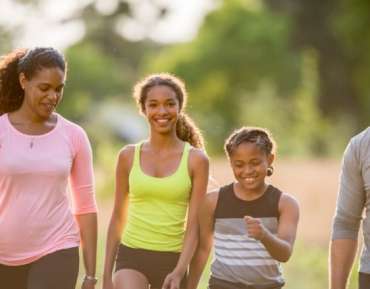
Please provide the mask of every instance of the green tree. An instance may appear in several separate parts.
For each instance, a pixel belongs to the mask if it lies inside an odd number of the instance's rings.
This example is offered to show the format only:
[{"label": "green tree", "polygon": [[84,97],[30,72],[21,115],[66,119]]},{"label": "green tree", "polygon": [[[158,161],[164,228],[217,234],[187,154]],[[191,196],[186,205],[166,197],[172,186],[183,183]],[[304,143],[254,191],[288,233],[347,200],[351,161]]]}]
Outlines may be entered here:
[{"label": "green tree", "polygon": [[[190,93],[190,108],[193,114],[206,130],[211,144],[221,148],[221,140],[232,128],[246,124],[251,124],[271,127],[285,145],[284,150],[298,151],[319,154],[327,154],[333,151],[341,151],[349,136],[369,122],[370,94],[369,76],[370,72],[370,38],[367,31],[370,21],[370,2],[365,0],[310,1],[306,0],[270,0],[260,1],[231,0],[220,1],[221,5],[206,17],[197,37],[193,42],[163,50],[160,57],[147,67],[148,71],[166,70],[176,73],[186,80]],[[311,81],[304,77],[310,62],[314,62],[314,77]],[[308,56],[313,61],[301,61]]]},{"label": "green tree", "polygon": [[283,99],[289,99],[297,87],[300,81],[301,56],[289,47],[290,22],[286,17],[273,13],[262,7],[256,10],[243,2],[245,1],[231,0],[223,2],[220,8],[212,12],[206,17],[197,37],[193,42],[164,50],[161,54],[147,70],[151,71],[166,70],[174,73],[185,79],[190,92],[189,107],[195,117],[206,131],[209,142],[219,148],[223,139],[234,128],[241,125],[247,113],[248,103],[254,101],[257,96],[255,92],[264,84],[268,84],[276,93],[276,97]]},{"label": "green tree", "polygon": [[[99,106],[102,101],[106,101],[110,99],[120,97],[124,98],[131,94],[131,89],[133,84],[139,77],[140,70],[139,69],[146,53],[159,49],[159,45],[147,40],[135,42],[127,40],[118,33],[116,27],[119,20],[125,17],[132,17],[131,5],[129,1],[118,1],[116,9],[109,14],[103,14],[96,7],[96,0],[87,5],[83,6],[65,21],[71,21],[76,19],[80,19],[84,21],[86,33],[79,43],[68,48],[66,52],[67,58],[69,62],[69,73],[67,85],[69,97],[64,100],[61,109],[63,113],[72,119],[81,121],[89,116],[89,112],[94,112],[94,107]],[[157,7],[158,11],[158,17],[162,17],[166,11],[161,7]]]},{"label": "green tree", "polygon": [[269,7],[275,11],[283,13],[292,19],[292,27],[291,42],[297,50],[313,49],[317,52],[318,58],[319,88],[319,106],[322,113],[333,119],[337,119],[344,115],[348,120],[352,119],[356,126],[360,127],[368,123],[370,119],[368,112],[370,105],[369,97],[370,89],[368,78],[370,74],[369,68],[370,60],[370,39],[367,27],[370,25],[370,2],[365,0],[270,0],[265,0]]}]

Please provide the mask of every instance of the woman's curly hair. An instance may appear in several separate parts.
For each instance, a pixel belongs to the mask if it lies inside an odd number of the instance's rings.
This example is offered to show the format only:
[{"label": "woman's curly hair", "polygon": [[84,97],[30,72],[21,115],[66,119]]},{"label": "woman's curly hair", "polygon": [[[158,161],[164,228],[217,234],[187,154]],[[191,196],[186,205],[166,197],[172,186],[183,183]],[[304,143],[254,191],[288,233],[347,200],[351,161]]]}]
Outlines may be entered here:
[{"label": "woman's curly hair", "polygon": [[4,113],[11,112],[19,109],[22,104],[24,97],[24,91],[21,86],[19,80],[19,74],[23,72],[27,79],[31,79],[35,74],[35,73],[43,68],[59,67],[64,73],[66,70],[66,63],[62,54],[54,48],[46,47],[37,47],[32,49],[17,49],[5,55],[1,56],[0,61],[0,115]]}]

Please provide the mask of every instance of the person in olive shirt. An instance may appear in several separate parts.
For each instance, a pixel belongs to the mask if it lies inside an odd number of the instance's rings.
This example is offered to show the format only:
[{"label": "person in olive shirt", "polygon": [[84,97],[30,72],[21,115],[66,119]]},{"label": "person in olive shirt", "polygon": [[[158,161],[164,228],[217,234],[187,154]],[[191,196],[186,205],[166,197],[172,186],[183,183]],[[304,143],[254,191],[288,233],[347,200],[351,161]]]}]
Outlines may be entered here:
[{"label": "person in olive shirt", "polygon": [[353,263],[356,254],[359,228],[362,222],[364,242],[361,254],[361,258],[359,272],[359,289],[370,289],[370,215],[369,217],[370,204],[370,128],[368,128],[352,138],[345,151],[342,163],[339,192],[334,220],[330,248],[330,289],[346,289],[347,282]]}]

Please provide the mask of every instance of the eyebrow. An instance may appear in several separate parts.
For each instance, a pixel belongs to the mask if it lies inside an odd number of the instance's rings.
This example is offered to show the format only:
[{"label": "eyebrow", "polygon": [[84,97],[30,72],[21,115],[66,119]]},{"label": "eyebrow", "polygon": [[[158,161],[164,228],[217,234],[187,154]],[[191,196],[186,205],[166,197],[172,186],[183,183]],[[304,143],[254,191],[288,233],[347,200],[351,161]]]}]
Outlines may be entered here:
[{"label": "eyebrow", "polygon": [[[176,100],[172,98],[168,98],[163,101],[165,102],[176,102]],[[146,101],[151,102],[158,102],[158,100],[156,99],[149,99]]]},{"label": "eyebrow", "polygon": [[[37,84],[40,86],[44,85],[51,86],[51,84],[46,82],[41,83]],[[65,85],[65,83],[63,83],[58,86],[56,87],[58,88],[66,86]]]}]

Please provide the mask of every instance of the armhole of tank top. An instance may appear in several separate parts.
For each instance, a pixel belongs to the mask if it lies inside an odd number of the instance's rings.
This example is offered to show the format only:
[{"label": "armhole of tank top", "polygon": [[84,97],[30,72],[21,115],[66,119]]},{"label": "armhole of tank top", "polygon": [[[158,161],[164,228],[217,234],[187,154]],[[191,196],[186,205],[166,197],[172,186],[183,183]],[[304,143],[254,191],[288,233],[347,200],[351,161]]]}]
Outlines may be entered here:
[{"label": "armhole of tank top", "polygon": [[191,145],[187,142],[185,142],[184,145],[183,151],[180,162],[179,169],[180,170],[184,170],[184,171],[189,178],[191,178],[190,165],[189,166],[190,159],[190,155]]},{"label": "armhole of tank top", "polygon": [[134,152],[132,164],[130,172],[130,174],[135,170],[140,170],[140,151],[142,143],[143,142],[138,142],[140,143],[136,143],[134,147]]},{"label": "armhole of tank top", "polygon": [[277,218],[279,222],[280,216],[280,212],[279,207],[281,198],[283,194],[284,193],[280,190],[276,188],[275,187],[276,193],[276,208]]},{"label": "armhole of tank top", "polygon": [[221,187],[218,191],[218,195],[216,204],[214,212],[214,221],[215,221],[219,214],[221,204],[222,200],[221,199],[224,194],[224,192],[226,188],[225,186],[223,187]]}]

